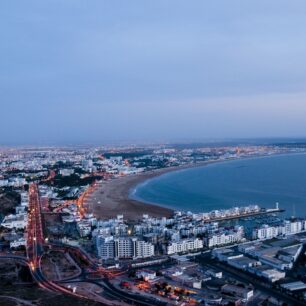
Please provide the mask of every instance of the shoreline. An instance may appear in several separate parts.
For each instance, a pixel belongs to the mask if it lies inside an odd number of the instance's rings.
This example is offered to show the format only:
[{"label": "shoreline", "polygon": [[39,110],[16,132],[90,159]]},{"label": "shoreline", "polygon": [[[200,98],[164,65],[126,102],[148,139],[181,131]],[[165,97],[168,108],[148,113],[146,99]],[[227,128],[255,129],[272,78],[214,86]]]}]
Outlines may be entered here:
[{"label": "shoreline", "polygon": [[123,214],[124,218],[130,221],[134,221],[142,219],[143,214],[148,214],[153,217],[171,217],[174,213],[175,209],[158,204],[145,202],[130,198],[130,191],[141,183],[144,183],[148,180],[171,172],[194,168],[203,167],[212,164],[247,159],[276,157],[277,156],[285,155],[306,154],[304,153],[287,153],[283,154],[276,154],[260,156],[254,156],[235,158],[224,160],[215,160],[205,161],[193,164],[189,164],[152,170],[137,174],[134,174],[116,178],[101,182],[100,186],[90,195],[86,201],[85,207],[88,212],[94,214],[99,219],[106,220],[104,219],[116,218],[117,215]]},{"label": "shoreline", "polygon": [[148,214],[153,217],[171,217],[174,213],[175,209],[165,207],[157,204],[147,203],[130,198],[130,191],[138,185],[148,180],[170,172],[199,167],[218,162],[221,161],[207,161],[201,163],[177,166],[153,170],[137,174],[134,174],[116,178],[101,182],[99,187],[90,195],[86,201],[86,209],[89,213],[93,213],[98,219],[107,219],[114,218],[118,215],[123,214],[125,219],[132,221],[135,221],[142,218],[143,214]]}]

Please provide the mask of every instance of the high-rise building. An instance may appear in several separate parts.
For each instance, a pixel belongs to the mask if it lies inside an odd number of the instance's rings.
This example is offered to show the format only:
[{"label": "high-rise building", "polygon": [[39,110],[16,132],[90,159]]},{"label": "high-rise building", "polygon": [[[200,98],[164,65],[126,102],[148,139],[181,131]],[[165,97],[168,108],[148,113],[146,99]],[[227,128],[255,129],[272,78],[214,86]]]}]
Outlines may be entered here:
[{"label": "high-rise building", "polygon": [[98,256],[103,259],[112,259],[116,256],[114,256],[115,244],[113,238],[113,236],[109,236],[105,237],[101,235],[100,235],[96,237],[96,245]]},{"label": "high-rise building", "polygon": [[148,242],[142,241],[144,240],[139,240],[135,237],[121,237],[115,238],[112,236],[108,236],[106,237],[102,235],[98,235],[96,238],[96,245],[98,256],[103,259],[131,259],[146,258],[154,256],[155,252],[154,251],[154,245]]}]

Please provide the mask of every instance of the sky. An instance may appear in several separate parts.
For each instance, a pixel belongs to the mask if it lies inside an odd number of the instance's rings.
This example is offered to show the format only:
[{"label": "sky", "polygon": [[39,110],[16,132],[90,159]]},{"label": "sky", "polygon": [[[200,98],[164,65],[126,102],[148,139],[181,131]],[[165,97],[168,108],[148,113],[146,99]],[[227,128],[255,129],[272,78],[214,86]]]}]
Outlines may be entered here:
[{"label": "sky", "polygon": [[306,2],[302,0],[216,0],[212,1],[194,0],[107,0],[35,0],[20,1],[14,0],[2,0],[0,7],[0,144],[77,144],[90,143],[172,141],[238,138],[277,137],[306,137]]}]

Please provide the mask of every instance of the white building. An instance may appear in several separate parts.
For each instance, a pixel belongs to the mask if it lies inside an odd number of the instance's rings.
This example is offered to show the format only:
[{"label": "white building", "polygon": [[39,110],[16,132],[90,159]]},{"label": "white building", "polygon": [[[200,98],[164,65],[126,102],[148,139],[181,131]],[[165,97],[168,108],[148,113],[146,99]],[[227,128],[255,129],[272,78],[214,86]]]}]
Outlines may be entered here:
[{"label": "white building", "polygon": [[194,250],[198,250],[203,248],[203,241],[197,238],[195,239],[186,239],[176,242],[171,242],[167,247],[167,254],[170,255],[178,253],[194,251]]},{"label": "white building", "polygon": [[91,231],[91,223],[89,221],[85,220],[81,220],[81,221],[77,223],[77,229],[81,237],[85,237],[89,235],[90,235]]},{"label": "white building", "polygon": [[100,235],[96,237],[96,243],[97,253],[100,258],[105,259],[114,259],[115,257],[115,245],[114,241],[113,236],[103,237],[105,236]]},{"label": "white building", "polygon": [[27,224],[27,215],[26,213],[23,213],[14,215],[13,214],[6,216],[3,220],[1,224],[1,226],[11,229],[15,228],[16,229],[22,229],[26,228]]},{"label": "white building", "polygon": [[155,271],[147,270],[138,270],[136,273],[136,277],[138,278],[142,278],[146,281],[154,280],[156,277],[156,273]]},{"label": "white building", "polygon": [[133,258],[135,253],[134,246],[134,241],[135,243],[137,239],[135,237],[134,239],[130,238],[121,237],[115,239],[115,258],[122,259],[129,258]]},{"label": "white building", "polygon": [[17,248],[21,246],[25,246],[26,244],[26,239],[24,238],[20,238],[20,239],[10,242],[10,248]]},{"label": "white building", "polygon": [[283,225],[281,229],[282,230],[282,234],[285,235],[295,234],[300,232],[303,230],[304,222],[303,222],[300,220],[293,221],[289,220],[285,220]]},{"label": "white building", "polygon": [[270,226],[266,224],[261,226],[262,227],[254,229],[252,235],[253,239],[270,239],[278,236],[285,235],[283,236],[290,235],[300,233],[301,231],[306,230],[305,224],[306,226],[306,224],[305,220],[284,220],[282,224],[274,226]]},{"label": "white building", "polygon": [[244,238],[244,231],[242,226],[235,228],[235,230],[226,233],[224,232],[217,233],[209,236],[205,241],[207,246],[210,247],[218,246],[223,245],[230,244],[234,243],[239,242]]},{"label": "white building", "polygon": [[121,237],[115,238],[112,236],[105,237],[99,234],[96,238],[96,242],[97,252],[99,256],[103,259],[134,259],[147,258],[151,257],[155,255],[154,245],[148,242],[142,241],[144,240],[139,240],[135,237]]},{"label": "white building", "polygon": [[135,250],[134,258],[146,258],[154,256],[155,252],[154,251],[154,245],[150,243],[148,243],[144,241],[137,240],[135,243],[136,243]]},{"label": "white building", "polygon": [[74,174],[74,169],[62,169],[59,171],[62,176],[69,176],[73,174]]},{"label": "white building", "polygon": [[262,227],[254,229],[252,234],[252,238],[255,239],[270,239],[276,237],[280,234],[280,231],[278,226],[270,226],[265,224]]}]

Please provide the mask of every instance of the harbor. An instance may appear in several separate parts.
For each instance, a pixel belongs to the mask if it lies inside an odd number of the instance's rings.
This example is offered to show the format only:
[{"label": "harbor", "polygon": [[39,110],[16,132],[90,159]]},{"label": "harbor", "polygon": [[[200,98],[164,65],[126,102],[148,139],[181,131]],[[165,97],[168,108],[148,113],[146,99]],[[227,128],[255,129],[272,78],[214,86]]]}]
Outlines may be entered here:
[{"label": "harbor", "polygon": [[196,219],[202,219],[203,221],[208,223],[213,222],[229,221],[229,220],[250,218],[265,215],[281,213],[285,212],[285,209],[280,208],[277,202],[275,208],[264,208],[257,205],[253,205],[242,207],[235,207],[230,209],[224,210],[214,210],[210,212],[197,214],[195,216]]}]

